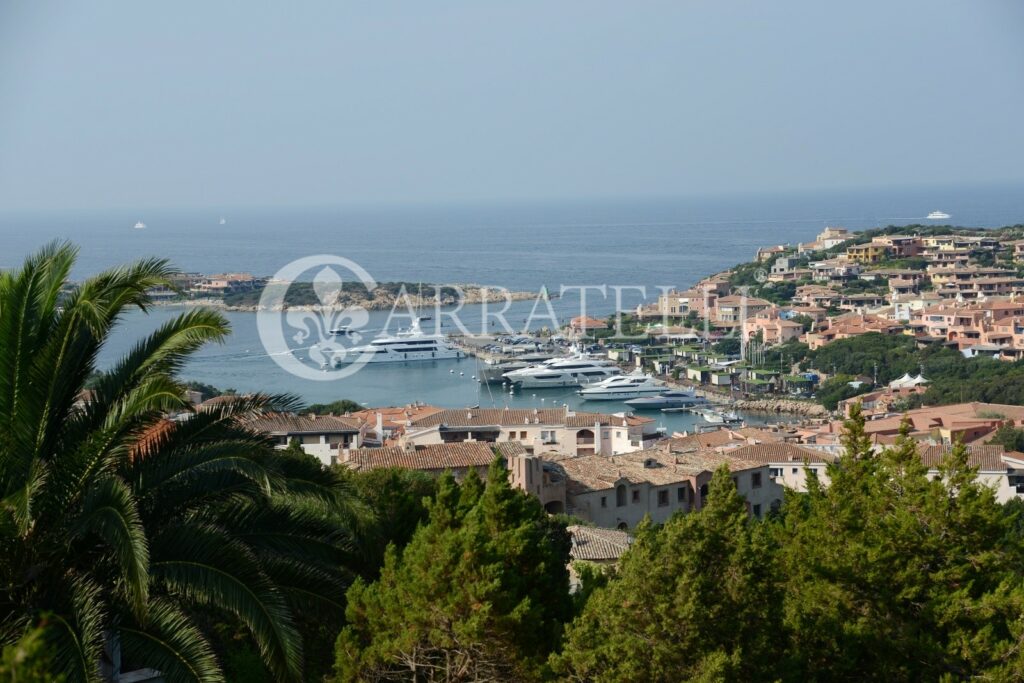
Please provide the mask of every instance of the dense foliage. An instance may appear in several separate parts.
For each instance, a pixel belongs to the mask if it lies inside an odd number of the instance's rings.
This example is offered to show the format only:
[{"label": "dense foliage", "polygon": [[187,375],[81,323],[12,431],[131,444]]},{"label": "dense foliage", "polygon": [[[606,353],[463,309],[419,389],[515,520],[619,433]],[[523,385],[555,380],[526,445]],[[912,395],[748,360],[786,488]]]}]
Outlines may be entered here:
[{"label": "dense foliage", "polygon": [[638,531],[636,541],[622,560],[619,575],[592,593],[581,614],[567,630],[564,651],[553,659],[554,668],[570,681],[769,680],[778,655],[773,626],[781,623],[781,606],[771,563],[773,541],[766,527],[751,519],[727,469],[722,469],[712,478],[708,506],[699,514],[677,515],[659,529],[645,523]]},{"label": "dense foliage", "polygon": [[856,410],[845,433],[846,454],[828,470],[830,485],[822,488],[813,477],[807,494],[789,494],[778,518],[759,523],[748,518],[725,470],[715,474],[709,505],[701,512],[675,517],[660,528],[642,527],[611,581],[594,591],[580,616],[568,627],[564,650],[552,660],[556,669],[569,680],[605,681],[748,680],[862,680],[897,681],[982,679],[1004,681],[1024,680],[1024,575],[1018,570],[1024,560],[1019,507],[999,505],[991,489],[979,484],[960,446],[941,464],[939,477],[933,479],[921,463],[914,443],[904,434],[894,447],[874,454]]},{"label": "dense foliage", "polygon": [[[222,681],[222,660],[211,643],[213,618],[239,626],[255,644],[263,665],[279,680],[303,680],[305,620],[339,623],[347,578],[347,483],[315,463],[275,454],[266,438],[247,429],[245,421],[266,410],[289,408],[288,400],[261,396],[231,400],[194,413],[175,374],[187,357],[203,344],[224,338],[227,323],[216,313],[198,309],[172,319],[144,339],[111,368],[97,373],[96,355],[126,308],[148,305],[147,289],[167,282],[174,272],[157,259],[106,272],[62,293],[76,254],[71,247],[56,244],[41,250],[19,269],[0,274],[0,569],[0,640],[8,644],[37,629],[55,668],[70,681],[96,680],[103,658],[108,669],[118,669],[118,651],[125,667],[143,665],[160,669],[168,681]],[[79,398],[88,377],[96,379],[87,401]],[[183,419],[167,420],[167,411],[178,411]]]},{"label": "dense foliage", "polygon": [[[375,302],[396,301],[401,302],[406,301],[410,302],[421,295],[425,300],[434,301],[439,295],[442,305],[458,303],[459,293],[456,287],[404,282],[379,282],[371,291],[359,280],[339,282],[339,294],[342,301],[367,303],[372,307]],[[321,304],[319,296],[315,290],[312,282],[295,282],[290,284],[283,290],[284,304],[288,306],[304,306]],[[265,288],[258,288],[253,290],[230,293],[224,296],[224,303],[234,306],[254,306],[259,304]],[[284,287],[284,285],[271,284],[266,287]]]},{"label": "dense foliage", "polygon": [[338,400],[324,404],[311,404],[301,409],[299,414],[312,414],[323,415],[327,414],[340,415],[361,411],[365,408],[357,402],[347,399],[340,399]]},{"label": "dense foliage", "polygon": [[429,507],[429,522],[418,529],[404,550],[389,546],[379,579],[372,584],[359,580],[349,590],[347,616],[349,624],[338,638],[337,667],[339,681],[474,680],[538,680],[544,675],[546,658],[560,641],[562,628],[572,612],[567,569],[569,539],[564,527],[548,517],[536,499],[510,486],[502,463],[492,464],[485,487],[474,472],[459,486],[449,474],[441,479],[436,497]]}]

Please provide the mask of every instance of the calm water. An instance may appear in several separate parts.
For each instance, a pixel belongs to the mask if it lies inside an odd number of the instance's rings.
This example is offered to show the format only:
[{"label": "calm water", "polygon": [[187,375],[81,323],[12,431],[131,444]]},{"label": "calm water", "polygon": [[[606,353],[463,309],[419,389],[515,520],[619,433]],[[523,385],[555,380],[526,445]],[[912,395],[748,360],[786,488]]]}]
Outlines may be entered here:
[{"label": "calm water", "polygon": [[[653,298],[659,286],[687,287],[704,275],[750,259],[759,245],[812,240],[824,225],[842,225],[852,229],[920,222],[929,211],[942,210],[952,214],[951,224],[989,228],[1024,222],[1024,187],[950,188],[675,201],[568,203],[547,205],[401,209],[315,209],[119,210],[106,212],[0,215],[0,267],[10,267],[49,239],[69,239],[82,247],[75,278],[133,259],[153,255],[166,257],[183,270],[205,272],[240,270],[269,275],[293,259],[319,253],[340,255],[358,262],[378,281],[494,284],[516,289],[558,291],[560,285],[642,285]],[[539,406],[576,398],[570,391],[511,397],[489,391],[471,380],[476,361],[366,368],[351,378],[335,382],[300,381],[279,369],[262,351],[252,313],[228,314],[234,333],[225,345],[204,350],[185,370],[185,376],[222,387],[295,393],[312,402],[349,398],[371,405],[396,404],[417,400],[448,406],[493,405]],[[134,340],[176,312],[160,308],[148,316],[133,313],[102,356],[105,363],[125,351]],[[554,303],[560,319],[579,313],[579,299],[570,295]],[[615,310],[615,301],[591,294],[587,309],[598,316]],[[516,303],[506,316],[514,325],[528,315],[532,303]],[[685,429],[690,418],[674,416],[668,428]],[[381,326],[386,313],[372,314],[370,327]],[[624,305],[635,305],[637,293],[627,293]],[[479,312],[465,311],[465,320],[479,319]],[[133,230],[136,220],[144,220],[147,230]],[[602,410],[623,407],[599,402]],[[222,214],[228,224],[217,225]]]}]

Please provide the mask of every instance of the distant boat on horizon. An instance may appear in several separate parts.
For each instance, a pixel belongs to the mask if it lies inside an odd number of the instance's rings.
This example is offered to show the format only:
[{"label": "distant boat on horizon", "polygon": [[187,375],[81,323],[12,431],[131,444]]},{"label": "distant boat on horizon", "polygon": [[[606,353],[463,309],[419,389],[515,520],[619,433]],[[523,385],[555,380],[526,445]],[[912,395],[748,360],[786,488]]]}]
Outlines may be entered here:
[{"label": "distant boat on horizon", "polygon": [[219,220],[219,225],[225,225],[227,221],[226,222],[226,218],[222,216]]},{"label": "distant boat on horizon", "polygon": [[144,229],[147,227],[145,223],[140,220],[134,225],[134,229]]},{"label": "distant boat on horizon", "polygon": [[950,214],[940,211],[934,211],[929,213],[926,218],[932,220],[940,220],[952,218]]}]

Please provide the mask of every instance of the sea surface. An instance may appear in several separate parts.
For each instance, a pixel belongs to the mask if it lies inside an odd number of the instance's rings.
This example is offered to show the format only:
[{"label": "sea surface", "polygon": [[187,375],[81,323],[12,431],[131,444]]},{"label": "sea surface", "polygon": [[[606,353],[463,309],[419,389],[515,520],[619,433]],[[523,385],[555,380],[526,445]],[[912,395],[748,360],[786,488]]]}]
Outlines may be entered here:
[{"label": "sea surface", "polygon": [[[65,239],[79,245],[80,254],[73,277],[81,278],[140,257],[165,257],[182,270],[200,272],[244,271],[271,276],[292,260],[316,254],[340,255],[361,265],[377,282],[470,283],[504,286],[514,290],[559,292],[562,286],[644,287],[647,296],[626,288],[619,302],[610,288],[605,295],[588,291],[587,312],[599,317],[656,297],[660,287],[688,287],[706,275],[752,259],[758,246],[809,241],[828,224],[854,229],[923,223],[928,212],[940,209],[952,215],[949,224],[970,227],[994,227],[1024,223],[1024,187],[960,187],[618,202],[607,201],[452,207],[306,208],[127,209],[0,214],[0,267],[12,267],[48,240]],[[262,348],[252,313],[227,313],[234,332],[224,345],[207,348],[185,367],[183,376],[225,388],[293,393],[312,403],[348,398],[370,405],[397,405],[417,400],[447,406],[544,406],[564,402],[578,406],[578,397],[568,389],[510,395],[475,383],[475,359],[421,364],[368,366],[351,377],[336,381],[305,381],[282,371]],[[131,313],[103,351],[101,363],[110,363],[139,338],[180,311],[158,307],[148,314]],[[571,289],[552,303],[560,322],[580,313],[580,299]],[[516,302],[504,315],[514,327],[529,317],[533,302]],[[655,415],[669,430],[691,428],[693,417]],[[458,314],[472,328],[480,329],[480,307],[467,307]],[[373,312],[367,330],[383,327],[388,312]],[[592,402],[586,409],[619,410],[621,405]],[[132,228],[140,219],[148,226],[143,231]],[[409,318],[396,317],[392,324],[406,325]]]}]

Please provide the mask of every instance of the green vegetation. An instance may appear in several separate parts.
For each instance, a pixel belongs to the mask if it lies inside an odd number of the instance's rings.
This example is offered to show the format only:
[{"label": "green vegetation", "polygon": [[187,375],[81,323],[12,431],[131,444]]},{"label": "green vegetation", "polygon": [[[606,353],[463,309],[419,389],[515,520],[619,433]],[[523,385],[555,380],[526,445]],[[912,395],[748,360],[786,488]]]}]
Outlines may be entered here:
[{"label": "green vegetation", "polygon": [[[340,300],[344,302],[361,302],[392,301],[401,296],[403,289],[410,299],[417,298],[421,291],[424,298],[432,302],[439,294],[443,305],[454,304],[458,299],[458,291],[455,287],[403,282],[388,282],[378,283],[372,291],[368,291],[364,283],[355,280],[338,283],[338,292]],[[311,282],[295,282],[288,285],[271,284],[266,287],[277,287],[286,290],[284,294],[284,303],[288,306],[300,306],[317,305],[322,303]],[[224,296],[224,303],[231,306],[257,306],[264,291],[264,287],[248,291],[231,293]]]},{"label": "green vegetation", "polygon": [[348,399],[341,399],[327,404],[311,404],[301,409],[299,414],[307,414],[328,415],[326,414],[340,415],[357,412],[363,410],[363,406],[356,402]]},{"label": "green vegetation", "polygon": [[[173,423],[164,419],[165,410],[188,410],[183,387],[173,375],[198,347],[227,335],[226,321],[215,313],[200,309],[170,319],[108,370],[95,375],[94,358],[126,308],[148,305],[147,289],[166,282],[174,272],[161,260],[148,260],[100,274],[76,287],[57,306],[58,294],[72,267],[76,252],[67,245],[51,245],[28,259],[21,268],[0,274],[0,581],[0,639],[11,644],[38,626],[54,668],[71,681],[96,681],[102,648],[119,646],[126,666],[143,665],[160,669],[169,680],[219,680],[222,670],[212,625],[225,622],[245,632],[254,644],[263,666],[278,680],[301,681],[310,659],[327,654],[303,650],[312,625],[341,624],[348,529],[352,515],[346,483],[314,462],[276,454],[267,439],[244,428],[240,421],[266,410],[291,408],[290,400],[260,395],[231,401]],[[81,388],[94,375],[93,400],[83,408],[74,407]]]},{"label": "green vegetation", "polygon": [[866,392],[873,386],[865,383],[858,387],[849,384],[857,379],[850,375],[838,374],[821,383],[816,390],[817,401],[829,410],[836,410],[839,402]]},{"label": "green vegetation", "polygon": [[660,528],[645,523],[638,531],[636,541],[623,558],[618,573],[592,592],[579,617],[567,629],[563,653],[553,658],[554,668],[569,680],[619,681],[737,680],[771,680],[778,657],[778,646],[771,627],[780,622],[781,602],[770,560],[774,544],[769,527],[751,519],[727,469],[721,469],[712,479],[708,506],[701,513],[676,516]]},{"label": "green vegetation", "polygon": [[[788,492],[780,509],[759,520],[750,515],[726,468],[715,472],[703,510],[677,515],[659,527],[645,522],[616,570],[579,565],[580,591],[569,594],[567,516],[548,516],[536,498],[511,487],[502,460],[494,460],[485,483],[472,471],[463,482],[401,470],[355,471],[323,467],[295,443],[283,450],[245,425],[263,412],[298,408],[288,396],[235,396],[179,421],[166,420],[167,412],[191,410],[178,371],[198,347],[227,335],[226,321],[213,311],[197,310],[172,318],[107,370],[96,367],[96,355],[128,308],[148,306],[147,291],[175,275],[164,261],[149,260],[104,273],[73,288],[64,286],[76,253],[66,245],[49,246],[0,279],[0,681],[101,681],[105,652],[120,652],[122,670],[156,667],[167,681],[387,681],[878,680],[1021,680],[1024,669],[1024,502],[999,505],[992,490],[978,483],[963,446],[956,446],[933,478],[905,429],[893,447],[874,453],[858,407],[846,424],[842,460],[829,467],[827,489],[812,474],[807,493]],[[839,401],[852,378],[877,372],[880,383],[922,367],[933,382],[928,398],[1024,403],[1024,364],[965,358],[940,344],[919,349],[912,338],[866,335],[811,351],[796,342],[765,351],[767,368],[795,361],[841,374],[820,387],[821,400]],[[1005,427],[994,438],[1009,449],[1024,447],[1024,430]],[[87,385],[94,393],[83,407],[78,396]]]},{"label": "green vegetation", "polygon": [[999,428],[989,443],[1003,446],[1006,450],[1011,451],[1024,452],[1024,429],[1015,428],[1007,424]]},{"label": "green vegetation", "polygon": [[779,513],[762,523],[749,518],[725,468],[714,474],[708,506],[701,512],[675,517],[661,527],[644,526],[607,585],[595,588],[578,618],[567,628],[564,650],[551,659],[555,669],[567,681],[859,680],[898,681],[983,679],[1005,681],[1020,680],[1024,659],[1019,643],[1024,636],[1024,577],[1018,569],[1024,558],[1020,505],[1000,506],[991,490],[977,482],[963,446],[955,448],[934,480],[921,463],[914,443],[904,434],[892,448],[873,454],[856,410],[844,435],[845,453],[838,464],[829,467],[830,487],[822,488],[813,477],[807,494],[789,493]]},{"label": "green vegetation", "polygon": [[4,646],[0,655],[0,681],[12,683],[63,683],[67,678],[55,669],[51,650],[47,645],[44,628],[35,628],[25,633],[22,637],[12,644]]},{"label": "green vegetation", "polygon": [[429,522],[418,529],[404,550],[389,546],[378,581],[370,584],[358,579],[349,591],[346,615],[349,623],[337,640],[338,681],[397,680],[538,680],[545,676],[547,657],[560,641],[563,625],[572,615],[567,570],[569,539],[564,527],[547,516],[537,499],[510,487],[504,466],[497,460],[490,468],[486,488],[473,471],[461,486],[448,474],[440,480],[436,497],[429,505]]}]

